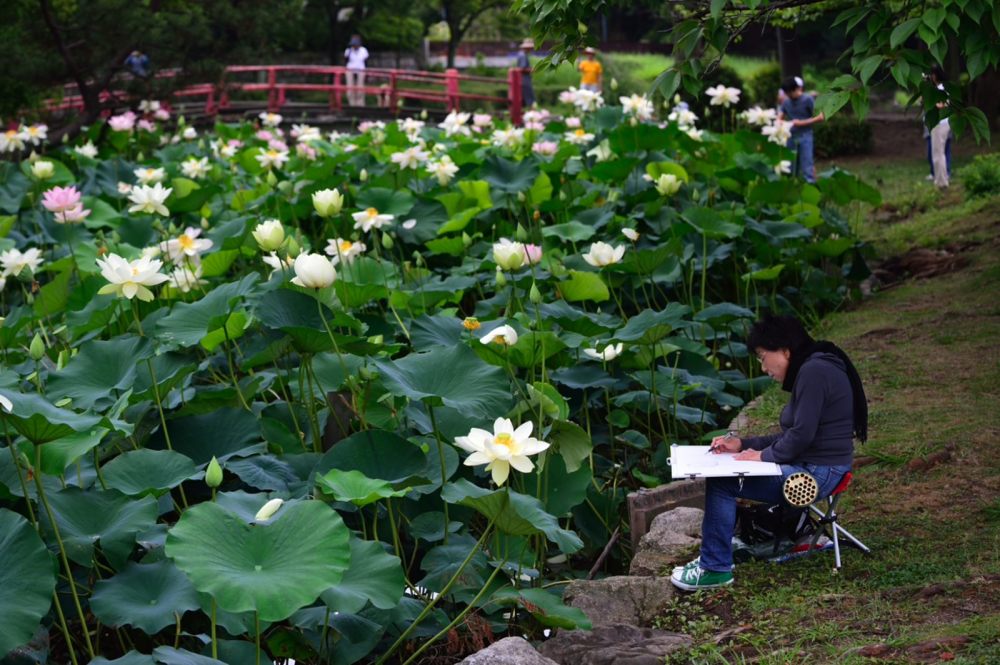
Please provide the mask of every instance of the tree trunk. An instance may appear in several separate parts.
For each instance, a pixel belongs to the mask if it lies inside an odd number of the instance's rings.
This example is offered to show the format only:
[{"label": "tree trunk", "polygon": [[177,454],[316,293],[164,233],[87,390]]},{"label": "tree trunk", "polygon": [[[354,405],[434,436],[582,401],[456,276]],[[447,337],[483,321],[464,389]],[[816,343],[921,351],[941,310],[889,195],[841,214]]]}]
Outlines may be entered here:
[{"label": "tree trunk", "polygon": [[800,45],[796,29],[794,28],[787,29],[778,27],[776,30],[779,62],[783,79],[795,76],[802,76],[802,65]]},{"label": "tree trunk", "polygon": [[457,49],[461,37],[458,33],[457,28],[449,24],[449,38],[447,56],[447,68],[454,68],[456,59]]},{"label": "tree trunk", "polygon": [[329,40],[328,47],[328,56],[329,64],[334,65],[343,64],[343,41],[341,32],[340,23],[338,19],[341,7],[339,2],[329,2],[326,4],[328,23]]}]

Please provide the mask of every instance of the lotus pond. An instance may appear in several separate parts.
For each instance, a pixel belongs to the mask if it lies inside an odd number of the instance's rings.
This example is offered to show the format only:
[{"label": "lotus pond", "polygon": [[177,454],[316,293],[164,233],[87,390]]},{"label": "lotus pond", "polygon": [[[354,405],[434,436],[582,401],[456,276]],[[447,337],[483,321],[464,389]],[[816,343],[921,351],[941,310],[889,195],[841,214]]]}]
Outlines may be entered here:
[{"label": "lotus pond", "polygon": [[[195,129],[151,102],[90,129],[72,144],[46,146],[44,127],[7,132],[0,170],[0,263],[3,267],[0,393],[0,617],[0,656],[16,648],[41,662],[152,664],[267,662],[292,658],[301,663],[418,662],[435,654],[464,654],[506,633],[541,638],[546,630],[589,626],[584,614],[561,603],[562,582],[585,576],[616,532],[627,532],[626,493],[668,480],[667,446],[704,440],[765,386],[740,338],[761,309],[794,311],[807,318],[841,303],[868,270],[844,212],[853,200],[878,201],[878,193],[845,171],[829,171],[812,186],[784,174],[792,154],[772,139],[780,128],[770,119],[764,133],[732,117],[728,133],[703,132],[678,111],[659,122],[641,97],[608,107],[570,96],[558,114],[534,110],[516,130],[486,115],[451,114],[444,122],[364,123],[356,134],[328,134],[266,114],[252,122]],[[627,567],[630,539],[620,536],[600,564],[606,572]]]}]

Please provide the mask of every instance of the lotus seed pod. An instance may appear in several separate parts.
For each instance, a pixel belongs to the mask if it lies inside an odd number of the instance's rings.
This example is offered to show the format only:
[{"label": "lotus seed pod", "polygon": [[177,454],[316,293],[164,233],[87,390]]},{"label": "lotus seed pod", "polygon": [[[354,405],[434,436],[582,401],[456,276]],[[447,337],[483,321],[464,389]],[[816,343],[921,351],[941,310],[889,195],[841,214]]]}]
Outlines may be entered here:
[{"label": "lotus seed pod", "polygon": [[223,472],[220,464],[214,455],[207,467],[204,480],[207,486],[214,489],[220,486],[223,479]]}]

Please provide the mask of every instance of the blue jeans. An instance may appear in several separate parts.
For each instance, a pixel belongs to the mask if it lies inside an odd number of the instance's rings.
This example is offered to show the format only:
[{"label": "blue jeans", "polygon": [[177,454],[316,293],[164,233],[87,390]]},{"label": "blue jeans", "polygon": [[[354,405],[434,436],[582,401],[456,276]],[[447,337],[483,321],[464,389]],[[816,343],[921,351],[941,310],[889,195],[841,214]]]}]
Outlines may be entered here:
[{"label": "blue jeans", "polygon": [[796,152],[793,174],[801,177],[810,183],[815,183],[814,168],[814,151],[813,132],[810,130],[797,134],[793,134],[787,143],[787,147]]},{"label": "blue jeans", "polygon": [[736,521],[736,498],[742,498],[772,504],[784,502],[782,487],[786,478],[795,472],[806,471],[815,477],[819,485],[820,497],[827,497],[852,467],[848,465],[826,466],[812,464],[790,465],[782,464],[782,476],[747,477],[740,488],[739,478],[706,478],[705,514],[703,519],[700,564],[704,570],[719,572],[730,572],[733,563],[732,544]]}]

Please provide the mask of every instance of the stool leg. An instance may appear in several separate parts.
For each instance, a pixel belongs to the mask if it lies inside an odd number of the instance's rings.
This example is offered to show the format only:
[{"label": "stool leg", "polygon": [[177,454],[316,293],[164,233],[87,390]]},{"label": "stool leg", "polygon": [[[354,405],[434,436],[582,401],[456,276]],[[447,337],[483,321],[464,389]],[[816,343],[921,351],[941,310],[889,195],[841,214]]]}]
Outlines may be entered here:
[{"label": "stool leg", "polygon": [[837,524],[834,524],[835,530],[836,531],[843,534],[851,543],[866,554],[870,554],[871,550],[847,530]]},{"label": "stool leg", "polygon": [[835,554],[835,573],[841,568],[841,559],[837,524],[834,520],[832,524],[832,530]]}]

